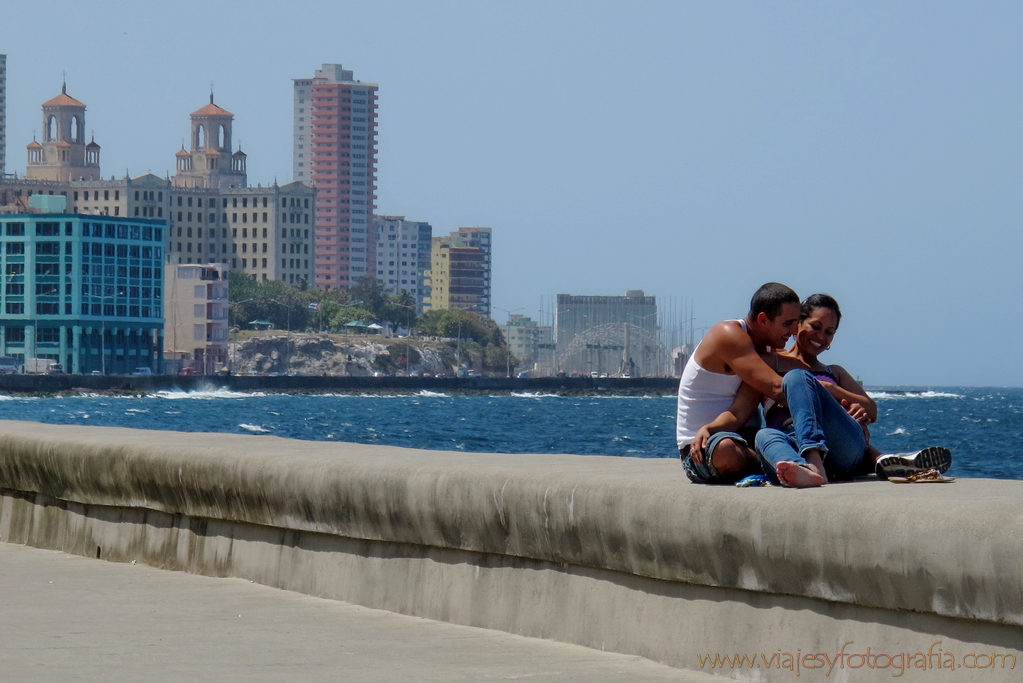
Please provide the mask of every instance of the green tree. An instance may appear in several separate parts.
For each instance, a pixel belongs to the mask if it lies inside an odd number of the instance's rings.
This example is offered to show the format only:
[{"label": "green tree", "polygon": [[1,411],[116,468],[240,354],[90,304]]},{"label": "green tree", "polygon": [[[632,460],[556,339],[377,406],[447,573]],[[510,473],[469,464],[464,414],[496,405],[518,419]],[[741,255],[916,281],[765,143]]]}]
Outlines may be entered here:
[{"label": "green tree", "polygon": [[388,297],[382,281],[370,276],[359,276],[348,289],[348,294],[352,302],[373,313],[374,320],[384,319],[386,306],[388,302]]},{"label": "green tree", "polygon": [[417,305],[415,299],[408,291],[403,289],[398,294],[388,297],[382,318],[390,324],[392,334],[396,332],[398,326],[403,326],[411,332],[418,319],[416,312]]},{"label": "green tree", "polygon": [[419,320],[418,329],[428,334],[452,338],[457,337],[464,339],[470,339],[484,346],[492,344],[498,346],[504,345],[503,335],[497,323],[490,318],[474,312],[457,309],[436,310],[427,311]]},{"label": "green tree", "polygon": [[229,297],[231,312],[230,322],[237,327],[246,327],[251,320],[268,320],[278,329],[304,330],[308,325],[310,310],[308,306],[310,299],[310,293],[301,292],[298,288],[277,280],[258,281],[253,276],[238,272],[231,272],[229,276]]},{"label": "green tree", "polygon": [[360,321],[367,324],[376,322],[375,318],[371,312],[360,306],[343,306],[334,310],[330,319],[330,324],[332,328],[337,329],[343,328],[348,323],[354,321]]}]

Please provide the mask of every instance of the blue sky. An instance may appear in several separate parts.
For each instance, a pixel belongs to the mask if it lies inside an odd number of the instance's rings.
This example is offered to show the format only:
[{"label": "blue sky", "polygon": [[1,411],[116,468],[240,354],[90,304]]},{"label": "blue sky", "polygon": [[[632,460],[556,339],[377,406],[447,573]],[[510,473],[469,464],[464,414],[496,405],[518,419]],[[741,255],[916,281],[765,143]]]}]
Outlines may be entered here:
[{"label": "blue sky", "polygon": [[40,104],[59,92],[62,71],[68,71],[68,93],[88,104],[86,125],[101,145],[104,175],[168,173],[188,129],[188,114],[206,103],[212,80],[217,102],[235,114],[235,135],[248,155],[250,183],[291,180],[291,78],[309,77],[322,62],[341,62],[361,80],[379,83],[379,212],[431,222],[437,235],[464,225],[494,228],[494,305],[536,317],[542,298],[558,294],[624,294],[626,288],[692,302],[697,328],[744,314],[752,291],[768,279],[788,283],[802,295],[824,290],[840,300],[845,317],[833,351],[821,358],[844,365],[869,384],[1023,386],[1023,365],[1015,361],[1023,334],[1019,303],[1023,96],[1018,80],[1023,59],[1023,4],[1006,2],[898,2],[866,0],[852,4],[797,2],[498,2],[180,2],[158,4],[116,1],[31,3],[8,2],[0,28],[0,52],[8,55],[8,169],[24,172],[24,146],[41,127]]}]

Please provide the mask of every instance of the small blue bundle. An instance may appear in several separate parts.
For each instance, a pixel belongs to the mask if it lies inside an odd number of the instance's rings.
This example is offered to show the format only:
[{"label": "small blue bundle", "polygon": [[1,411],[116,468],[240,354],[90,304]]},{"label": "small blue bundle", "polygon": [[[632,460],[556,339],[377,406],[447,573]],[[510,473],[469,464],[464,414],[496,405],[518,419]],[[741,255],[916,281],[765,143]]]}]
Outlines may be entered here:
[{"label": "small blue bundle", "polygon": [[768,478],[764,475],[750,475],[735,483],[735,487],[754,487],[765,486],[769,484]]}]

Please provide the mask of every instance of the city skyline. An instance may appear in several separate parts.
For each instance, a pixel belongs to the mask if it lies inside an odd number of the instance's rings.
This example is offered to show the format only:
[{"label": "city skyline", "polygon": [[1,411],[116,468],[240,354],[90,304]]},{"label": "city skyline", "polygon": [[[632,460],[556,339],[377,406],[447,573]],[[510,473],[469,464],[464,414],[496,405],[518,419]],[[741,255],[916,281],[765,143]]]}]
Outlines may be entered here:
[{"label": "city skyline", "polygon": [[[837,296],[846,316],[827,362],[839,362],[870,384],[955,385],[1022,385],[1023,372],[1010,363],[1023,323],[1000,299],[1022,285],[1015,264],[1020,218],[1021,94],[1009,86],[1023,50],[1014,36],[1023,10],[1004,1],[969,5],[867,2],[853,8],[813,7],[787,1],[771,5],[642,2],[628,8],[610,3],[385,3],[343,5],[300,1],[284,12],[269,5],[188,2],[143,10],[128,2],[100,2],[90,13],[58,0],[45,33],[28,5],[11,8],[0,30],[0,53],[7,54],[7,171],[24,169],[24,147],[38,131],[38,105],[57,93],[66,69],[69,93],[88,104],[89,135],[102,142],[104,177],[174,172],[166,151],[182,147],[180,103],[202,101],[212,85],[218,102],[236,114],[235,138],[249,156],[250,184],[288,181],[293,153],[293,80],[324,63],[339,63],[380,88],[377,212],[431,223],[437,235],[475,224],[495,229],[494,306],[536,317],[541,298],[555,294],[610,295],[629,289],[692,299],[696,328],[744,314],[751,292],[765,280],[785,281],[803,295],[822,290]],[[995,319],[999,333],[979,335],[969,361],[949,362],[955,349]]]}]

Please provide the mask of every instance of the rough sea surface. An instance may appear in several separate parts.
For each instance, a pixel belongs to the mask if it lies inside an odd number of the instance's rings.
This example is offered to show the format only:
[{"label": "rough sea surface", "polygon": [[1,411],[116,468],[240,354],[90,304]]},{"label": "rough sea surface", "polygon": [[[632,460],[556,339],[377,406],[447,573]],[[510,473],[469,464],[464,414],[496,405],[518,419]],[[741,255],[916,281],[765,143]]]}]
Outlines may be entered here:
[{"label": "rough sea surface", "polygon": [[[0,396],[0,417],[49,423],[118,426],[147,429],[265,434],[306,440],[341,441],[472,452],[563,453],[678,458],[674,442],[675,398],[671,397],[562,396],[529,394],[474,396],[425,392],[413,395],[293,395],[220,391],[158,392],[142,397],[81,396],[45,398]],[[929,445],[946,445],[954,454],[953,476],[1023,479],[1023,450],[1019,442],[1023,429],[1023,389],[987,388],[877,389],[869,391],[879,405],[879,422],[872,426],[873,442],[884,452],[912,451]]]}]

